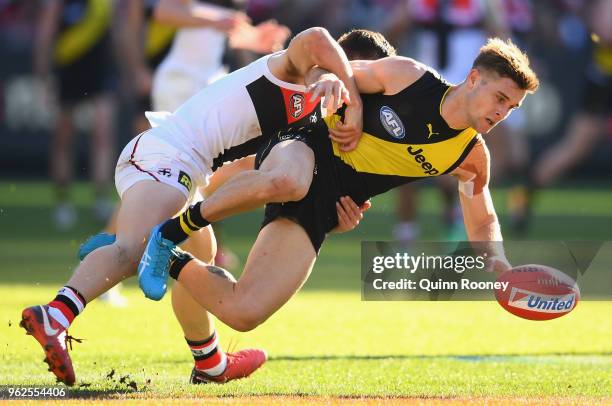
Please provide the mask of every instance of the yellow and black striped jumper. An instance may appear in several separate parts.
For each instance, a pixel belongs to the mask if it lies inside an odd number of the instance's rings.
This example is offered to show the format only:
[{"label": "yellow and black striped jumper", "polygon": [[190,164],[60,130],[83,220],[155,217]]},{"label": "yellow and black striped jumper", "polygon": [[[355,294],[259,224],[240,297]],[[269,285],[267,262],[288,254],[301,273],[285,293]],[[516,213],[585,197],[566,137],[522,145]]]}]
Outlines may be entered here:
[{"label": "yellow and black striped jumper", "polygon": [[[477,133],[473,128],[451,129],[441,116],[441,105],[450,88],[449,84],[432,71],[428,71],[413,84],[394,95],[373,94],[361,95],[363,103],[363,135],[356,149],[349,152],[341,152],[337,145],[329,140],[326,126],[318,125],[316,131],[310,131],[307,144],[315,151],[316,166],[310,191],[302,201],[267,205],[264,225],[281,216],[292,219],[304,227],[317,251],[328,232],[337,225],[336,203],[340,196],[349,195],[359,206],[368,199],[402,184],[429,177],[442,175],[450,172],[460,164],[477,141]],[[342,118],[339,114],[325,119],[327,126],[332,127]]]}]

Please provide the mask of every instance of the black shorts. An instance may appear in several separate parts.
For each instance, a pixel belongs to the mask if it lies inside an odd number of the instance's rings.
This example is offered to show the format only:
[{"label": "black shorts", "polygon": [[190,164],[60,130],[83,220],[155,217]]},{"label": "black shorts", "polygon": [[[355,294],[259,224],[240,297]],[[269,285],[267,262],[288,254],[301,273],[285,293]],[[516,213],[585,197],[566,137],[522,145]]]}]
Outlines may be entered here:
[{"label": "black shorts", "polygon": [[303,142],[313,150],[315,157],[315,164],[312,183],[306,196],[301,201],[281,203],[270,203],[266,205],[262,228],[278,218],[286,218],[291,220],[303,227],[309,237],[314,249],[318,253],[327,233],[337,226],[337,216],[335,203],[339,200],[340,194],[334,167],[334,156],[326,125],[322,123],[304,127],[292,128],[277,132],[257,153],[255,167],[258,169],[273,147],[282,141],[293,140]]},{"label": "black shorts", "polygon": [[66,106],[71,106],[86,99],[102,94],[110,92],[115,88],[116,82],[115,68],[113,64],[113,60],[110,45],[110,38],[106,36],[86,53],[70,64],[56,67],[56,71],[59,89],[59,97],[61,105]]}]

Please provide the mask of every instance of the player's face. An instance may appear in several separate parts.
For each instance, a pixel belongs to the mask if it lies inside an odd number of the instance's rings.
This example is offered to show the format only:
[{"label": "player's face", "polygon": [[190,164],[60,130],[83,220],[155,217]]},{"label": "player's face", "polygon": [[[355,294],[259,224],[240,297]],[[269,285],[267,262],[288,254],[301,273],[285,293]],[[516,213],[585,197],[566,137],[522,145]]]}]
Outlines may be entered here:
[{"label": "player's face", "polygon": [[487,133],[499,123],[509,116],[512,111],[521,105],[526,95],[526,90],[521,90],[514,81],[508,78],[500,76],[493,72],[489,72],[473,69],[467,78],[470,91],[466,105],[468,110],[468,118],[470,122],[470,126],[480,133]]}]

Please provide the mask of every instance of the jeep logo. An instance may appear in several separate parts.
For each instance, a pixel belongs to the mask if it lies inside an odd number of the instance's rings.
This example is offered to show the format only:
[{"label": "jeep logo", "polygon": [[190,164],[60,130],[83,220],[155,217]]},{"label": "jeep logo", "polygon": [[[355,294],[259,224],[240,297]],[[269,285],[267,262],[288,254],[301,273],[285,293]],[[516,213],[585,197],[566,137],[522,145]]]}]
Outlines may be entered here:
[{"label": "jeep logo", "polygon": [[291,113],[294,118],[298,118],[302,115],[304,107],[304,96],[301,94],[296,93],[292,95],[290,99],[291,101]]},{"label": "jeep logo", "polygon": [[425,156],[421,154],[423,151],[420,147],[418,150],[414,150],[412,146],[409,146],[407,149],[408,153],[413,156],[415,161],[420,164],[425,174],[432,176],[439,174],[439,171],[430,163],[426,160]]},{"label": "jeep logo", "polygon": [[397,139],[402,139],[405,135],[405,130],[403,124],[398,116],[390,107],[386,106],[382,106],[380,110],[380,120],[383,126],[388,133],[393,137]]}]

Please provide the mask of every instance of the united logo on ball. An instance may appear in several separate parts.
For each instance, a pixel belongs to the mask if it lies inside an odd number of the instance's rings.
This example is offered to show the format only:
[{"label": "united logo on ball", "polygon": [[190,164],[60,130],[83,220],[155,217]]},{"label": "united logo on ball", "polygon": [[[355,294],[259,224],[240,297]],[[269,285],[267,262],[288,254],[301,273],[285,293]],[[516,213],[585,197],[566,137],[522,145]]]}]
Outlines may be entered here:
[{"label": "united logo on ball", "polygon": [[548,320],[560,317],[572,311],[576,306],[580,298],[579,288],[575,281],[569,276],[557,269],[542,265],[531,264],[516,267],[504,272],[497,280],[501,282],[509,282],[508,287],[504,292],[501,288],[495,291],[497,301],[509,312],[519,317],[531,320]]}]

